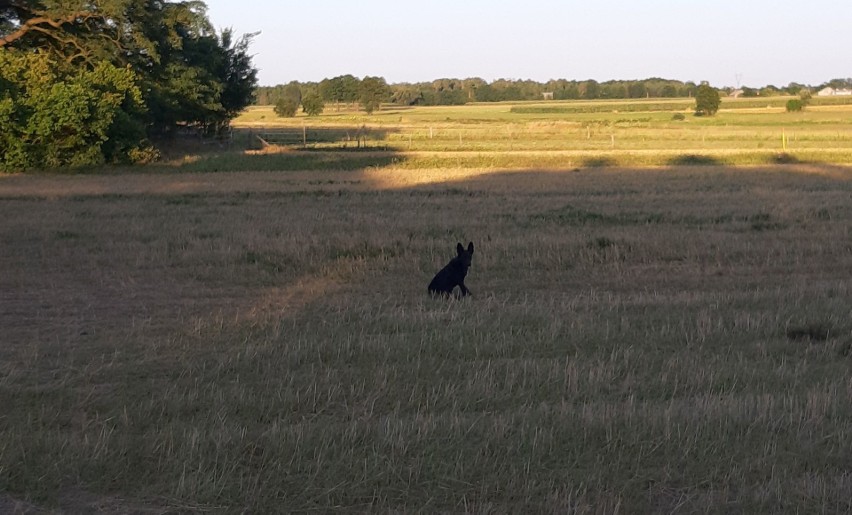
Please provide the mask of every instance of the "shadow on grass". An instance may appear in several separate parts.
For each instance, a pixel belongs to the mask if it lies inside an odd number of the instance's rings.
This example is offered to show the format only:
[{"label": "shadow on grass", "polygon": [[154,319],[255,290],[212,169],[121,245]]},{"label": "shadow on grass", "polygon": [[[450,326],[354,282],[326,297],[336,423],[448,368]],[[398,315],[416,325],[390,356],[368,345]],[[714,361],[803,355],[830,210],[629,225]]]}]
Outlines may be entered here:
[{"label": "shadow on grass", "polygon": [[605,156],[598,156],[594,157],[588,158],[581,162],[582,167],[590,168],[611,167],[618,166],[618,162],[614,158]]},{"label": "shadow on grass", "polygon": [[794,155],[785,152],[776,154],[769,159],[772,164],[800,164],[807,163],[807,161],[803,161]]},{"label": "shadow on grass", "polygon": [[696,154],[685,154],[683,155],[676,156],[669,160],[667,164],[671,166],[704,166],[719,165],[724,164],[720,160],[712,156]]},{"label": "shadow on grass", "polygon": [[394,166],[403,162],[405,158],[402,154],[390,151],[350,150],[333,152],[311,151],[296,151],[248,153],[225,153],[201,157],[176,166],[180,171],[201,173],[206,172],[276,171],[310,171],[327,170],[331,171],[356,170]]},{"label": "shadow on grass", "polygon": [[[736,163],[727,162],[725,159],[710,155],[696,154],[684,154],[673,157],[666,162],[667,166],[736,166]],[[815,161],[804,160],[793,154],[784,152],[773,154],[758,154],[752,159],[755,163],[746,163],[749,164],[765,164],[769,165],[798,164],[821,164]]]},{"label": "shadow on grass", "polygon": [[326,127],[251,127],[234,129],[234,140],[249,149],[261,149],[271,146],[282,147],[286,149],[333,149],[337,150],[358,149],[387,150],[386,145],[381,144],[386,141],[390,133],[399,132],[394,128],[378,128],[362,125],[360,126]]},{"label": "shadow on grass", "polygon": [[[197,152],[195,148],[168,163],[150,165],[148,170],[161,171],[211,172],[232,171],[285,171],[354,170],[398,165],[404,160],[403,156],[383,143],[394,129],[372,128],[361,125],[338,127],[256,127],[235,129],[233,141],[228,148],[215,147],[206,152]],[[173,157],[182,154],[171,152]]]}]

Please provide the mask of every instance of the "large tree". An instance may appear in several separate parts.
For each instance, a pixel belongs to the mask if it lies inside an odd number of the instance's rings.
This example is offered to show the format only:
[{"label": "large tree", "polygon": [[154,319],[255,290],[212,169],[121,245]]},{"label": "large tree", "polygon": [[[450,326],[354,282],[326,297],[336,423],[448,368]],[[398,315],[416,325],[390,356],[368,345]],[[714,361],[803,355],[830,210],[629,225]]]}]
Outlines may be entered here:
[{"label": "large tree", "polygon": [[720,106],[721,102],[720,96],[717,90],[706,83],[702,83],[698,88],[696,94],[696,115],[702,116],[700,115],[712,116],[717,112]]},{"label": "large tree", "polygon": [[[49,61],[50,75],[59,87],[68,80],[71,71],[92,72],[108,64],[117,70],[125,69],[133,76],[134,85],[141,94],[141,102],[131,109],[124,103],[115,119],[128,118],[136,124],[143,123],[150,135],[167,134],[180,125],[191,125],[213,132],[227,126],[229,120],[251,102],[256,82],[256,73],[247,50],[253,34],[236,39],[230,29],[218,34],[207,19],[205,3],[198,1],[135,0],[5,0],[0,3],[0,50],[11,62],[36,53]],[[13,78],[0,85],[0,100],[14,103],[19,116],[30,111],[20,108],[25,97],[15,95],[24,85]],[[52,106],[46,104],[41,107],[57,111],[50,116],[62,117],[65,104],[59,102]],[[42,137],[61,137],[57,134]]]},{"label": "large tree", "polygon": [[54,59],[44,52],[10,52],[0,50],[0,171],[95,164],[106,162],[142,160],[144,156],[154,156],[145,146],[145,131],[139,116],[143,109],[141,96],[134,73],[128,68],[118,68],[103,60],[93,68],[75,67]]},{"label": "large tree", "polygon": [[359,100],[363,109],[369,114],[380,108],[381,103],[389,99],[390,93],[390,89],[384,78],[378,77],[368,77],[363,78],[360,84],[360,95]]},{"label": "large tree", "polygon": [[357,101],[359,97],[361,81],[355,77],[347,74],[329,79],[325,79],[319,83],[319,93],[325,102],[332,102],[336,104],[343,103],[352,103]]}]

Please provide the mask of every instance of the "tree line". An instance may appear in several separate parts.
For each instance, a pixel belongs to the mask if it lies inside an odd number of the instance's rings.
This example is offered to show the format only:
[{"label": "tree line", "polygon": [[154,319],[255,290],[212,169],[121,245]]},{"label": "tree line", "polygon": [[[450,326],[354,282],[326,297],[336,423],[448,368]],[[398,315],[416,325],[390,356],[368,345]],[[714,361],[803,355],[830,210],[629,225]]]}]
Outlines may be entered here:
[{"label": "tree line", "polygon": [[0,171],[50,167],[147,161],[158,155],[154,142],[186,127],[210,134],[226,129],[230,120],[251,103],[257,86],[257,73],[248,50],[254,34],[238,36],[229,29],[216,32],[206,14],[206,5],[200,1],[134,0],[7,0],[0,3]]},{"label": "tree line", "polygon": [[[379,102],[400,105],[461,105],[470,102],[526,101],[547,99],[562,100],[581,100],[696,97],[702,84],[657,78],[651,78],[643,80],[613,80],[602,82],[591,80],[568,80],[562,79],[540,82],[529,80],[516,80],[500,79],[489,82],[479,78],[455,79],[440,79],[429,82],[388,84],[381,77],[366,77],[362,80],[352,75],[344,75],[316,82],[291,82],[285,85],[267,86],[257,88],[255,103],[259,105],[280,105],[285,98],[292,108],[289,112],[296,113],[302,95],[313,101],[328,105],[354,104],[365,98],[362,83],[379,81],[384,87],[379,90],[372,88],[373,93],[367,96],[375,101],[375,96],[380,95]],[[814,88],[803,84],[791,83],[783,88],[770,85],[759,88],[742,87],[742,96],[799,95],[802,91]],[[849,79],[836,79],[821,86],[848,87]],[[720,94],[731,94],[735,88],[716,89]]]}]

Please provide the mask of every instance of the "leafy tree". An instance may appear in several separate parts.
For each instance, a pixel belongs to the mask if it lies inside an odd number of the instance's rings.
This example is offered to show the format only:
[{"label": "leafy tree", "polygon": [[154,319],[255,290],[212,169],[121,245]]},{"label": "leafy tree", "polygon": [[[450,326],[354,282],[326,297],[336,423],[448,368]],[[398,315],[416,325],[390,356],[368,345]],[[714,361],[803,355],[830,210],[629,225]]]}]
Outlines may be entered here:
[{"label": "leafy tree", "polygon": [[805,85],[794,82],[790,82],[785,89],[788,94],[793,95],[797,95],[801,92],[808,89]]},{"label": "leafy tree", "polygon": [[343,75],[330,79],[326,79],[320,82],[319,87],[319,92],[321,96],[326,102],[343,103],[352,103],[358,100],[360,93],[360,80],[351,75]]},{"label": "leafy tree", "polygon": [[391,87],[392,93],[391,101],[396,104],[401,105],[408,105],[425,104],[424,97],[419,87],[411,84],[397,84]]},{"label": "leafy tree", "polygon": [[259,33],[246,34],[235,40],[233,30],[229,28],[222,31],[220,38],[220,50],[223,54],[221,62],[217,71],[217,75],[223,83],[221,102],[226,118],[231,119],[235,117],[252,103],[257,83],[257,70],[253,65],[249,49],[251,42]]},{"label": "leafy tree", "polygon": [[803,111],[811,101],[812,97],[810,90],[803,88],[799,90],[799,98],[788,100],[786,103],[786,112],[796,112]]},{"label": "leafy tree", "polygon": [[293,81],[282,88],[274,105],[274,111],[278,116],[285,117],[294,117],[302,100],[301,90],[298,82]]},{"label": "leafy tree", "polygon": [[498,94],[493,87],[489,83],[484,85],[480,86],[476,89],[475,96],[476,101],[481,102],[490,102],[498,100]]},{"label": "leafy tree", "polygon": [[767,85],[760,89],[759,95],[765,97],[776,96],[782,93],[780,89],[773,85]]},{"label": "leafy tree", "polygon": [[852,78],[837,78],[831,80],[827,83],[821,87],[831,87],[837,89],[847,89],[852,88]]},{"label": "leafy tree", "polygon": [[293,117],[295,116],[299,106],[300,105],[291,98],[285,97],[281,97],[277,102],[274,107],[274,111],[278,116],[285,117]]},{"label": "leafy tree", "polygon": [[786,102],[786,112],[798,112],[804,110],[805,104],[802,100],[798,99],[791,99]]},{"label": "leafy tree", "polygon": [[[236,39],[230,29],[217,34],[207,18],[205,5],[202,1],[132,0],[7,0],[0,3],[0,51],[47,54],[56,64],[58,72],[52,76],[59,88],[64,80],[59,65],[78,67],[82,70],[94,71],[106,63],[117,69],[129,69],[142,96],[141,107],[123,111],[131,125],[145,124],[149,134],[167,134],[180,125],[195,125],[212,132],[226,126],[229,120],[250,103],[256,86],[256,73],[247,50],[253,34]],[[111,143],[101,148],[110,153]]]},{"label": "leafy tree", "polygon": [[594,80],[589,80],[585,82],[585,86],[583,94],[583,99],[596,99],[600,97],[601,93],[600,86],[598,82]]},{"label": "leafy tree", "polygon": [[302,98],[302,94],[300,84],[296,81],[292,81],[283,88],[282,97],[292,102],[297,106],[301,104]]},{"label": "leafy tree", "polygon": [[668,84],[663,87],[660,94],[661,97],[670,98],[677,96],[677,87],[671,84]]},{"label": "leafy tree", "polygon": [[556,100],[577,99],[581,98],[579,86],[575,83],[573,83],[568,85],[563,88],[557,89],[554,93],[554,97]]},{"label": "leafy tree", "polygon": [[133,71],[127,68],[118,68],[106,62],[100,62],[92,69],[73,66],[46,52],[17,52],[0,50],[0,170],[6,171],[36,168],[88,165],[119,161],[130,161],[144,153],[144,128],[138,116],[142,109],[142,96]]},{"label": "leafy tree", "polygon": [[633,82],[628,87],[628,98],[644,98],[648,96],[648,90],[644,82]]},{"label": "leafy tree", "polygon": [[319,93],[315,92],[310,92],[303,97],[302,100],[303,111],[309,116],[318,116],[323,112],[325,104]]},{"label": "leafy tree", "polygon": [[710,116],[714,115],[719,109],[721,102],[720,96],[717,90],[706,83],[702,83],[698,88],[696,94],[696,115],[701,116],[705,115]]},{"label": "leafy tree", "polygon": [[120,19],[132,0],[102,0],[95,2],[51,0],[6,0],[0,4],[0,48],[11,49],[38,49],[65,60],[70,64],[90,63],[109,58],[115,54],[115,45],[121,44],[123,27],[114,22]]},{"label": "leafy tree", "polygon": [[363,78],[360,84],[360,95],[359,99],[361,106],[368,114],[372,114],[374,111],[379,109],[382,102],[388,99],[390,94],[390,90],[384,78],[378,77],[368,77]]}]

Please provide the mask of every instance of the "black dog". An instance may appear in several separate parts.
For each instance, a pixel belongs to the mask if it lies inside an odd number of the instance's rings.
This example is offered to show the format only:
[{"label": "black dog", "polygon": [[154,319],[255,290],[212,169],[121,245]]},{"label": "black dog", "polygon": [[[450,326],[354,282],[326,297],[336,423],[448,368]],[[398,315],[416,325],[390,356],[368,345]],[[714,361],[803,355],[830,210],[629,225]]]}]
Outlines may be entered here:
[{"label": "black dog", "polygon": [[428,291],[432,294],[440,294],[448,296],[453,292],[454,288],[458,285],[461,291],[461,297],[473,293],[464,285],[464,280],[471,265],[472,257],[474,250],[474,244],[470,242],[466,251],[460,242],[457,245],[457,256],[450,261],[443,269],[438,272],[428,286]]}]

